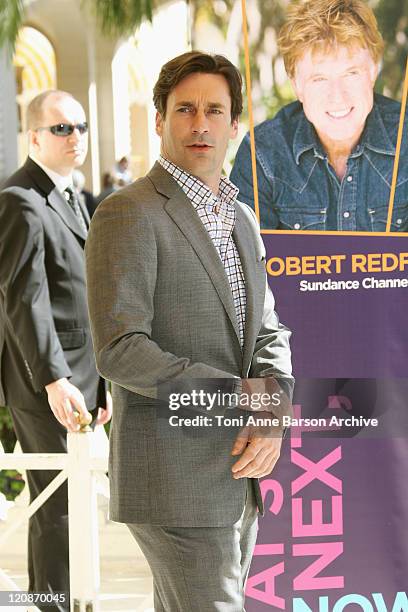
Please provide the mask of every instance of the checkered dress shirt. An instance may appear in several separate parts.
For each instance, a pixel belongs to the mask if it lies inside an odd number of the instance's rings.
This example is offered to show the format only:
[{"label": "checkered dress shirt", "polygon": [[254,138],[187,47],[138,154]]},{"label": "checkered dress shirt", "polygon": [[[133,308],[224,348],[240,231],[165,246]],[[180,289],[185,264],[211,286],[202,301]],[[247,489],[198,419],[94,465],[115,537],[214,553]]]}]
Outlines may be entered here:
[{"label": "checkered dress shirt", "polygon": [[160,156],[158,161],[165,170],[169,172],[190,200],[209,235],[217,251],[225,270],[231,289],[238,325],[241,348],[244,341],[246,294],[245,284],[241,261],[232,234],[235,225],[236,215],[235,203],[239,190],[227,177],[221,177],[218,196],[216,196],[202,181],[183,170],[165,158]]}]

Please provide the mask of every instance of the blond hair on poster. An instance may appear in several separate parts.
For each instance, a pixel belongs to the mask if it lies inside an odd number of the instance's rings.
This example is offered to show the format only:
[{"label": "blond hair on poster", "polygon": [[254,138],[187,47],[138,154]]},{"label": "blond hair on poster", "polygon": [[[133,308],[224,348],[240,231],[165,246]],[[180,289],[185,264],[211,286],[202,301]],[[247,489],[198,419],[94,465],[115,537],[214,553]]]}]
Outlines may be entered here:
[{"label": "blond hair on poster", "polygon": [[279,34],[278,42],[280,51],[283,57],[287,73],[290,78],[294,78],[297,60],[308,50],[314,52],[328,51],[333,48],[333,44],[345,46],[349,48],[357,46],[367,49],[376,63],[380,61],[384,48],[384,41],[379,31],[374,13],[364,0],[293,0],[287,10],[287,19]]}]

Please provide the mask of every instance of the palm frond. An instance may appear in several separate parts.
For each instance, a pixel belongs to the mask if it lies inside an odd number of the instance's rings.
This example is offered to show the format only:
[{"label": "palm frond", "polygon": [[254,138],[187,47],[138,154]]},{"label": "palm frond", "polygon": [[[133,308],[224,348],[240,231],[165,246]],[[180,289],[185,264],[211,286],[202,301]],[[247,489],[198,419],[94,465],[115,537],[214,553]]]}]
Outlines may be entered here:
[{"label": "palm frond", "polygon": [[0,0],[0,48],[7,47],[11,55],[14,52],[16,40],[17,40],[18,32],[23,22],[25,10],[25,4],[24,0]]},{"label": "palm frond", "polygon": [[140,25],[144,18],[152,21],[153,4],[153,0],[86,0],[93,5],[93,11],[100,26],[103,33],[110,35],[129,35],[134,32],[135,28]]},{"label": "palm frond", "polygon": [[[103,33],[110,35],[128,35],[134,32],[135,28],[140,25],[144,19],[152,20],[154,0],[83,0],[90,5]],[[19,30],[23,23],[25,12],[26,0],[0,0],[0,48],[7,47],[11,55],[14,52]]]}]

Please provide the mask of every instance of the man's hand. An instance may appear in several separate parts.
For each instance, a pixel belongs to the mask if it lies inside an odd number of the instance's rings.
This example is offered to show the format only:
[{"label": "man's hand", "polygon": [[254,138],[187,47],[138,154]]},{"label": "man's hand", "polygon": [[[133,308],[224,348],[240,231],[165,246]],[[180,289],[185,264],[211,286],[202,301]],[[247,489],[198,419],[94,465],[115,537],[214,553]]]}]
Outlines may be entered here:
[{"label": "man's hand", "polygon": [[96,425],[103,425],[110,421],[112,414],[112,398],[111,394],[108,390],[106,393],[106,404],[104,408],[100,407],[98,409],[98,414],[96,422]]},{"label": "man's hand", "polygon": [[92,418],[86,407],[84,397],[80,390],[69,382],[65,377],[49,384],[45,386],[48,396],[48,401],[52,411],[57,420],[70,432],[74,432],[78,431],[80,427],[73,413],[74,410],[78,411],[84,421],[88,420],[90,422]]},{"label": "man's hand", "polygon": [[[259,426],[251,425],[243,428],[239,433],[234,443],[231,454],[236,455],[243,454],[240,458],[232,467],[233,478],[237,479],[245,477],[256,478],[260,478],[269,474],[273,469],[280,455],[282,439],[282,430],[276,428],[260,425]],[[270,413],[262,412],[256,415],[261,419],[272,417]]]}]

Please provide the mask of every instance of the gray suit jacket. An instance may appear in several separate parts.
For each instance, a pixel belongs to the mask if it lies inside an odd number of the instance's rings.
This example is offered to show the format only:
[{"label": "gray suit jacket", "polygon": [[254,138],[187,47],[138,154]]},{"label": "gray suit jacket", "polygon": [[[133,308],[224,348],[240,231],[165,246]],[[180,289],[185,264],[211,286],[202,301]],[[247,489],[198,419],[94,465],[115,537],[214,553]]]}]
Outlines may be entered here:
[{"label": "gray suit jacket", "polygon": [[[98,208],[93,218],[86,248],[89,307],[97,366],[102,375],[113,382],[114,410],[110,439],[111,519],[122,522],[157,524],[182,527],[203,526],[226,526],[236,522],[242,513],[246,491],[246,479],[233,480],[230,468],[236,460],[230,453],[236,430],[221,433],[210,429],[198,437],[190,430],[175,428],[169,433],[161,427],[155,396],[158,382],[173,381],[181,377],[195,379],[230,379],[236,377],[291,376],[289,341],[290,332],[280,324],[274,309],[274,300],[266,281],[265,252],[254,213],[245,205],[237,204],[237,218],[233,235],[241,258],[247,290],[245,341],[241,351],[236,317],[229,283],[216,249],[191,203],[172,177],[157,162],[148,175],[109,197]],[[259,486],[255,479],[254,484],[260,508]]]}]

